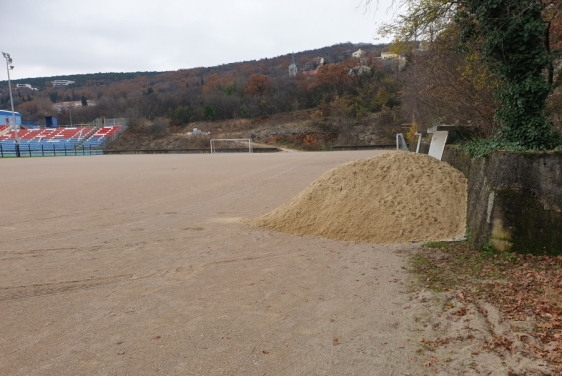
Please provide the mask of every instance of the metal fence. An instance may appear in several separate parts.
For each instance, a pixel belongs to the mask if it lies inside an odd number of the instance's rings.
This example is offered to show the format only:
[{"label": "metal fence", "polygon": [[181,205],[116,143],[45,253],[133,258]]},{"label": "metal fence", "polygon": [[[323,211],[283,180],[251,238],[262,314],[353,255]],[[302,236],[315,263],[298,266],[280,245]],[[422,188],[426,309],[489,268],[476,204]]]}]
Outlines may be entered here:
[{"label": "metal fence", "polygon": [[123,126],[127,124],[127,118],[114,118],[108,119],[98,118],[93,121],[91,125],[99,127],[104,126],[110,126],[121,125]]},{"label": "metal fence", "polygon": [[72,147],[67,147],[65,144],[64,148],[60,146],[41,146],[41,148],[32,148],[31,145],[9,145],[9,146],[0,144],[0,158],[15,157],[37,157],[60,156],[70,156],[93,155],[100,155],[104,153],[102,149],[90,146]]}]

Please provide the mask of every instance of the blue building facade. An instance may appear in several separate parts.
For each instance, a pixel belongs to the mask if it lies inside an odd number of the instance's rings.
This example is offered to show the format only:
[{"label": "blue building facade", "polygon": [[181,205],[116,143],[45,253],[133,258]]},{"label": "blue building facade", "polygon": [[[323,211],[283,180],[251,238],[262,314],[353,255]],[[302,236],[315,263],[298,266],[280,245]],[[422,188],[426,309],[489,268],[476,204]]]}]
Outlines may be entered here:
[{"label": "blue building facade", "polygon": [[[0,110],[0,126],[6,125],[6,119],[9,119],[9,123],[11,124],[13,123],[12,118],[12,112],[10,111]],[[16,118],[16,124],[20,124],[21,126],[21,114],[17,112],[14,113],[14,114]]]}]

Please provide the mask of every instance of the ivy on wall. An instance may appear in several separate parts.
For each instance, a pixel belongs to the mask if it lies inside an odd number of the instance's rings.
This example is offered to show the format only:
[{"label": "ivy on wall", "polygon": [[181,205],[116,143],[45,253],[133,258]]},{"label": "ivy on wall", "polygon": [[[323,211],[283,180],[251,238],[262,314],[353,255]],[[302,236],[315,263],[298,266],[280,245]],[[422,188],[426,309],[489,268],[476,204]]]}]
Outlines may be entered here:
[{"label": "ivy on wall", "polygon": [[477,39],[482,55],[490,69],[499,75],[503,84],[497,95],[501,105],[494,116],[501,127],[494,141],[487,143],[485,150],[493,146],[500,149],[504,145],[511,149],[551,150],[562,143],[559,135],[545,116],[545,102],[552,87],[544,73],[552,65],[552,55],[548,47],[548,29],[543,19],[543,2],[536,0],[464,0],[456,19],[461,26],[461,41],[465,43]]}]

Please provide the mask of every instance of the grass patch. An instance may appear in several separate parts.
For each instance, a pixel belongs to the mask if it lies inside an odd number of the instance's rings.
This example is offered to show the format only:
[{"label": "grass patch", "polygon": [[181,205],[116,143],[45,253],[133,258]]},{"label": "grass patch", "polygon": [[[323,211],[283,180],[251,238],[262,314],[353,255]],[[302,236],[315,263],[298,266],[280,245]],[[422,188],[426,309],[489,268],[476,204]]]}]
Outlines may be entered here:
[{"label": "grass patch", "polygon": [[438,241],[436,242],[429,242],[424,244],[424,248],[428,248],[441,249],[447,248],[450,244],[449,242]]},{"label": "grass patch", "polygon": [[494,280],[504,278],[504,271],[500,269],[510,263],[516,263],[518,259],[507,253],[496,252],[492,250],[480,251],[475,251],[465,242],[430,242],[423,245],[422,250],[410,259],[410,265],[412,270],[417,277],[417,285],[434,291],[441,292],[454,289],[464,283],[476,283],[483,280]]}]

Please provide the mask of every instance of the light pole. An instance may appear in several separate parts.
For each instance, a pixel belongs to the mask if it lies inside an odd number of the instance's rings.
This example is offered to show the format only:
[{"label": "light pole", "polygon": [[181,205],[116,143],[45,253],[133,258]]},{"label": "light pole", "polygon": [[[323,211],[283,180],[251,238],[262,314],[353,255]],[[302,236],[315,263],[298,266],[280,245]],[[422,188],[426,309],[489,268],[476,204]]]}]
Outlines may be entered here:
[{"label": "light pole", "polygon": [[6,60],[7,71],[10,97],[12,114],[12,123],[11,123],[15,133],[16,147],[16,156],[20,158],[20,141],[18,133],[19,127],[16,120],[14,108],[12,92],[10,76],[10,72],[14,67],[12,64],[13,61],[8,53],[2,52],[3,56]]}]

